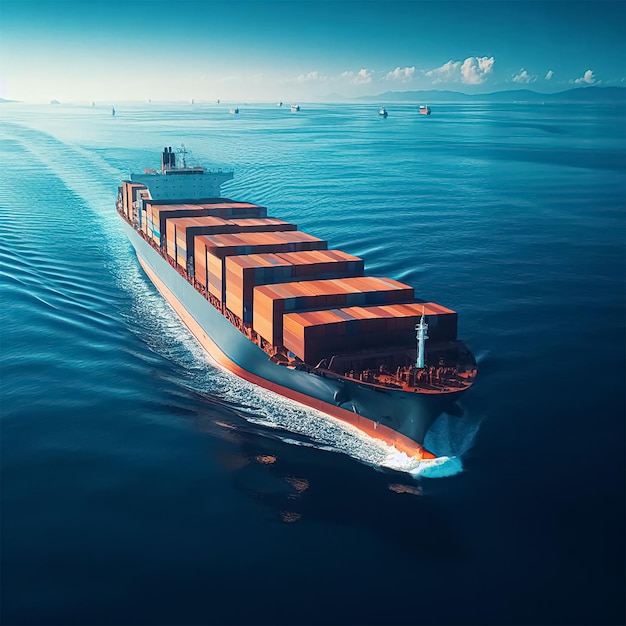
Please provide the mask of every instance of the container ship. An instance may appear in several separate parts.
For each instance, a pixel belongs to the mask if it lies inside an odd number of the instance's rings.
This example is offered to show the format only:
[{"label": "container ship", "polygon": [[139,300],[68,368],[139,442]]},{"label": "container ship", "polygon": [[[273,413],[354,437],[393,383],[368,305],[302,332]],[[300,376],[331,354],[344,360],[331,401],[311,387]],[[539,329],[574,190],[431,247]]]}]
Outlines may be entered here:
[{"label": "container ship", "polygon": [[439,304],[417,298],[412,287],[390,278],[365,275],[364,260],[341,250],[329,248],[328,242],[299,230],[294,223],[268,216],[267,208],[254,203],[232,200],[221,196],[221,185],[234,177],[232,172],[187,165],[188,153],[184,147],[163,149],[160,169],[131,175],[119,186],[116,207],[143,271],[215,362],[245,380],[341,420],[419,460],[437,458],[422,445],[427,431],[440,414],[452,411],[458,398],[473,384],[477,373],[476,361],[468,348],[457,337],[457,313]]}]

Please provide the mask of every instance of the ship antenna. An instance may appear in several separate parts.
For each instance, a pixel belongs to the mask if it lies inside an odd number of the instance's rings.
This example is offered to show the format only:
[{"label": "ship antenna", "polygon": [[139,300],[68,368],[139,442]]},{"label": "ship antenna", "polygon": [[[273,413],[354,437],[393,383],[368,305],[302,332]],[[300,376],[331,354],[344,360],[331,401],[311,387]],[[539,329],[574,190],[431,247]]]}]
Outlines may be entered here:
[{"label": "ship antenna", "polygon": [[419,323],[415,325],[417,344],[417,355],[416,368],[423,369],[425,365],[425,340],[428,339],[427,333],[428,325],[425,321],[425,313],[423,305],[422,315]]}]

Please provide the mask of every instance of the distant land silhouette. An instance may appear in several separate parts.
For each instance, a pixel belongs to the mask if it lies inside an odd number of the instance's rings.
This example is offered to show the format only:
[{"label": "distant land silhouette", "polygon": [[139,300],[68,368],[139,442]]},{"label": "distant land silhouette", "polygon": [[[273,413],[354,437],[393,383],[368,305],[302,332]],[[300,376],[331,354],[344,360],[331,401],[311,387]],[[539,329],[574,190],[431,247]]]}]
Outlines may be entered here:
[{"label": "distant land silhouette", "polygon": [[523,102],[541,103],[539,102],[618,103],[626,104],[626,87],[603,87],[589,86],[569,89],[564,91],[553,93],[542,93],[527,89],[523,89],[499,91],[485,94],[466,94],[461,92],[446,90],[423,90],[419,91],[387,92],[373,96],[363,96],[356,98],[345,98],[337,94],[327,97],[346,101],[375,102],[383,104],[398,102],[417,102],[422,103],[445,102],[498,102],[502,103]]},{"label": "distant land silhouette", "polygon": [[[404,102],[409,103],[429,104],[434,103],[460,103],[483,102],[506,103],[524,102],[533,103],[591,103],[626,104],[626,87],[608,86],[588,86],[573,88],[558,92],[550,93],[543,93],[527,89],[504,90],[483,94],[469,94],[457,91],[446,90],[388,91],[380,94],[356,97],[347,97],[337,93],[333,93],[321,98],[316,98],[315,101],[328,102],[375,102],[381,105]],[[0,104],[7,103],[20,103],[24,101],[0,98]],[[57,100],[51,100],[49,104],[62,104]]]}]

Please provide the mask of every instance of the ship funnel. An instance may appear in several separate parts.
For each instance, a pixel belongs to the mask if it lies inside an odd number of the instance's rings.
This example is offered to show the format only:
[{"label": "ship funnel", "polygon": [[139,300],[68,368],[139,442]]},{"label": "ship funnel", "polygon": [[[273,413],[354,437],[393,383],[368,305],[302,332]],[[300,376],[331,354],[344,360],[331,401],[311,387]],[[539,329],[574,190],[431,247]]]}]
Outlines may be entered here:
[{"label": "ship funnel", "polygon": [[162,171],[169,169],[170,163],[169,153],[168,152],[167,147],[164,147],[162,155]]},{"label": "ship funnel", "polygon": [[168,148],[169,152],[169,161],[171,169],[176,167],[175,153],[172,152],[172,148],[170,147]]}]

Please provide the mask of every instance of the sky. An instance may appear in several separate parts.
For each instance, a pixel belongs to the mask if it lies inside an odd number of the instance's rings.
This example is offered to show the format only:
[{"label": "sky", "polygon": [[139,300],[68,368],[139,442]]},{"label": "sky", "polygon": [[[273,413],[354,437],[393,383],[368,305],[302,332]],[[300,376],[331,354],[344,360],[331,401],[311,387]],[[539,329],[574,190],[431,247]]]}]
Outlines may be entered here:
[{"label": "sky", "polygon": [[181,101],[210,102],[307,102],[380,95],[388,91],[449,90],[472,94],[524,88],[548,94],[580,86],[626,86],[626,2],[620,0],[571,1],[567,0],[153,0],[0,0],[0,97],[34,103],[56,100],[63,102]]}]

